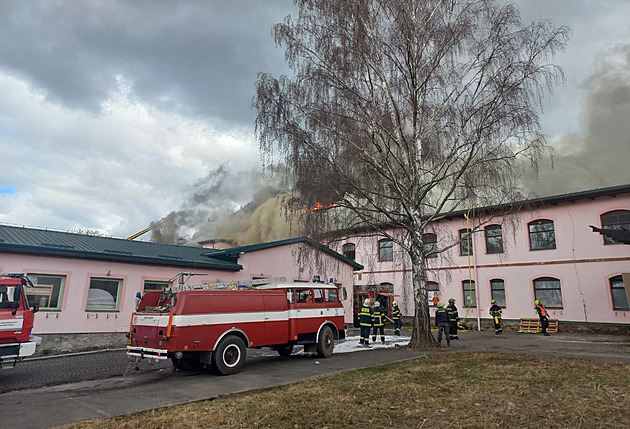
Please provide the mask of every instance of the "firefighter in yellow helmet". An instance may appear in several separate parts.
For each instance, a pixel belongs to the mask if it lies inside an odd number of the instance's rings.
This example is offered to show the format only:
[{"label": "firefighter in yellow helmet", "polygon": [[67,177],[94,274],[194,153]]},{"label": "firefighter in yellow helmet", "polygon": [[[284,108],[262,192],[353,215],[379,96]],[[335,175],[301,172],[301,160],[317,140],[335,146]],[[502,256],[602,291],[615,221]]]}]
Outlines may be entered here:
[{"label": "firefighter in yellow helmet", "polygon": [[380,332],[381,343],[385,343],[384,324],[384,314],[379,301],[375,301],[372,316],[372,322],[373,328],[372,337],[372,341],[376,343],[377,332]]},{"label": "firefighter in yellow helmet", "polygon": [[369,339],[370,331],[372,324],[372,311],[370,307],[370,300],[365,298],[363,306],[359,312],[360,334],[360,344],[366,347],[370,347],[369,343]]},{"label": "firefighter in yellow helmet", "polygon": [[496,300],[492,300],[491,303],[492,305],[489,310],[489,314],[492,316],[494,324],[495,331],[495,335],[497,335],[502,334],[501,317],[502,310],[501,309],[497,304]]},{"label": "firefighter in yellow helmet", "polygon": [[438,332],[437,341],[441,346],[442,336],[443,332],[448,346],[450,346],[450,337],[449,333],[450,325],[450,319],[449,314],[442,301],[438,301],[436,310],[435,311],[435,324],[438,328]]},{"label": "firefighter in yellow helmet", "polygon": [[402,325],[402,315],[398,305],[398,301],[393,301],[392,306],[393,304],[392,313],[392,317],[394,324],[395,334],[396,336],[400,336],[400,332]]}]

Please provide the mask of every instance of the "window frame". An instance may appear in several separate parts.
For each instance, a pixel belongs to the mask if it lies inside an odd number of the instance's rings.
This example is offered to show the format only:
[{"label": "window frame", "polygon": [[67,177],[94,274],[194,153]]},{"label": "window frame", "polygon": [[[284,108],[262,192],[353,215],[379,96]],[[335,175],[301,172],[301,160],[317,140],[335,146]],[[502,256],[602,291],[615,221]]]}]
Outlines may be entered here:
[{"label": "window frame", "polygon": [[[378,257],[379,262],[393,262],[393,240],[389,238],[384,238],[378,241]],[[383,258],[383,256],[388,256],[383,254],[389,248],[389,253],[390,259]]]},{"label": "window frame", "polygon": [[423,233],[422,239],[423,241],[423,245],[425,252],[425,258],[437,258],[438,254],[437,238],[437,234],[428,232],[430,233]]},{"label": "window frame", "polygon": [[[484,232],[486,249],[486,254],[499,254],[504,253],[503,237],[502,230],[502,226],[497,224],[488,225],[484,228]],[[488,246],[492,239],[497,240],[498,237],[501,251],[490,251],[491,246]],[[498,231],[500,235],[493,235],[488,233],[491,231]]]},{"label": "window frame", "polygon": [[[476,295],[476,281],[474,280],[466,279],[461,281],[463,296],[464,297],[463,301],[465,308],[477,308]],[[466,291],[471,292],[469,285],[472,285],[472,300],[473,302],[469,305],[466,299]]]},{"label": "window frame", "polygon": [[[530,251],[545,250],[552,250],[557,248],[555,233],[555,224],[553,220],[549,219],[537,219],[532,221],[527,224],[528,228],[529,248]],[[553,240],[552,246],[544,247],[534,247],[534,243],[543,243],[547,240],[536,239],[532,240],[532,236],[537,237],[541,236],[551,233]],[[532,231],[532,227],[539,227],[543,225],[551,225],[551,230]]]},{"label": "window frame", "polygon": [[[618,311],[630,311],[630,301],[628,298],[627,293],[623,279],[623,275],[616,275],[618,276],[613,276],[608,279],[608,284],[611,296],[613,310]],[[625,298],[626,306],[624,307],[618,306],[615,297],[617,294],[613,291],[618,290],[622,290]]]},{"label": "window frame", "polygon": [[[115,278],[94,276],[89,278],[88,289],[88,295],[86,299],[85,308],[85,312],[120,312],[121,301],[120,296],[121,298],[123,283],[123,278]],[[118,282],[117,293],[115,299],[115,304],[114,308],[99,308],[89,307],[89,293],[92,288],[92,281]],[[104,290],[103,288],[98,290]]]},{"label": "window frame", "polygon": [[[622,216],[626,216],[630,218],[630,210],[622,209],[608,211],[600,215],[600,219],[601,229],[630,230],[630,219],[627,224],[623,222]],[[624,244],[616,240],[603,234],[603,244],[605,245]],[[606,220],[606,217],[611,218],[617,218],[615,223],[610,220]]]},{"label": "window frame", "polygon": [[[505,280],[501,278],[494,278],[490,280],[490,285],[491,299],[497,301],[497,305],[502,308],[506,308],[506,297],[505,284]],[[495,296],[495,290],[502,291],[502,299],[500,296],[497,300],[497,296]],[[494,283],[498,283],[499,281],[503,286],[499,289],[494,287]]]},{"label": "window frame", "polygon": [[[38,282],[34,281],[33,282],[34,278],[56,278],[60,280],[57,293],[57,306],[39,306],[40,310],[51,311],[61,311],[64,290],[67,279],[67,275],[59,274],[28,273],[26,275],[31,281],[35,287],[40,286]],[[39,305],[39,301],[37,302],[31,302],[30,298],[28,298],[29,293],[25,289],[25,293],[29,306]],[[56,285],[52,284],[51,297],[48,302],[49,304],[53,301],[52,296],[54,292]],[[30,289],[30,286],[27,286],[26,289]]]},{"label": "window frame", "polygon": [[459,229],[459,236],[460,246],[459,244],[460,252],[460,256],[474,256],[474,247],[472,237],[472,231],[469,229]]},{"label": "window frame", "polygon": [[434,281],[431,281],[427,280],[426,283],[426,293],[429,307],[435,307],[435,306],[432,301],[432,296],[428,296],[430,292],[435,292],[437,293],[439,298],[439,283]]},{"label": "window frame", "polygon": [[[356,255],[356,245],[353,243],[345,243],[342,247],[342,255],[347,258],[353,261],[355,261]],[[351,246],[352,246],[352,250],[346,250]]]},{"label": "window frame", "polygon": [[[563,304],[562,283],[560,279],[555,277],[549,276],[543,276],[532,279],[532,283],[534,295],[534,299],[541,301],[545,308],[552,309],[564,309]],[[548,296],[539,296],[539,291],[551,291],[555,290],[559,291],[560,305],[550,304],[550,300]],[[556,281],[559,287],[555,288],[543,288],[537,287],[537,282],[548,282],[550,281]]]}]

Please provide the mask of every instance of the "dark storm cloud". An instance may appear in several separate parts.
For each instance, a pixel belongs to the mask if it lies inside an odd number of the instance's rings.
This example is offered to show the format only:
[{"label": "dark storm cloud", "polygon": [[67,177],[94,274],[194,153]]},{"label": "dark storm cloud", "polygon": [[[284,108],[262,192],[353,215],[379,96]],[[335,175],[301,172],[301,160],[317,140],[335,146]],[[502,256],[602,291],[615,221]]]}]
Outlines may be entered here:
[{"label": "dark storm cloud", "polygon": [[258,2],[242,0],[186,1],[41,1],[0,1],[0,69],[27,81],[50,101],[69,107],[98,113],[102,102],[119,89],[120,83],[130,85],[135,98],[159,108],[189,116],[218,118],[224,123],[229,121],[250,125],[254,115],[250,106],[257,72],[261,70],[276,72],[282,65],[282,50],[275,48],[270,33],[272,25],[281,21],[291,10],[292,2],[284,0]]}]

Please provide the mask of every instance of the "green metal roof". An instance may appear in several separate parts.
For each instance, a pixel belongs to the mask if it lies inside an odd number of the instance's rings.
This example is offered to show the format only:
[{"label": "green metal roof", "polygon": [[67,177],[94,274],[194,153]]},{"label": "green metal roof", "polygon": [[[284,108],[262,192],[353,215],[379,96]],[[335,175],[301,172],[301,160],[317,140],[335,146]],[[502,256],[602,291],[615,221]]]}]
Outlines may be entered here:
[{"label": "green metal roof", "polygon": [[336,258],[347,264],[351,265],[355,271],[364,269],[363,266],[326,246],[323,245],[315,241],[308,237],[299,237],[288,239],[237,247],[219,250],[212,250],[205,254],[214,258],[219,258],[229,260],[236,261],[241,253],[245,253],[292,244],[301,243],[307,244]]},{"label": "green metal roof", "polygon": [[49,230],[4,225],[0,224],[0,252],[25,253],[38,255],[114,261],[140,264],[159,265],[237,271],[243,267],[234,261],[218,259],[207,255],[207,249],[199,247],[169,245],[138,241]]}]

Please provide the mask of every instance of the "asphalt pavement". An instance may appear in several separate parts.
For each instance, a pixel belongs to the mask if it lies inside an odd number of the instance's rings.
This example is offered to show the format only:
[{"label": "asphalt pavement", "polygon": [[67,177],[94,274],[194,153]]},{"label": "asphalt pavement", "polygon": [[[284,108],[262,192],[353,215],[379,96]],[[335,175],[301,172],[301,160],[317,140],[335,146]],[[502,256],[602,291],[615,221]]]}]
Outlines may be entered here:
[{"label": "asphalt pavement", "polygon": [[461,341],[452,341],[451,347],[433,351],[417,351],[394,345],[390,348],[366,349],[358,348],[358,339],[350,329],[348,343],[339,345],[339,352],[327,359],[301,354],[284,357],[252,350],[240,374],[224,377],[198,372],[173,372],[167,362],[158,366],[142,364],[139,371],[134,370],[135,365],[127,363],[123,350],[24,361],[15,368],[0,372],[0,409],[2,413],[0,428],[49,428],[85,420],[115,416],[172,405],[276,387],[331,373],[368,367],[444,353],[481,351],[558,356],[630,364],[630,338],[623,336],[572,334],[558,334],[547,337],[541,335],[510,332],[498,336],[489,331],[459,333]]}]

